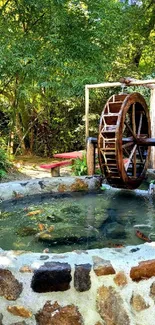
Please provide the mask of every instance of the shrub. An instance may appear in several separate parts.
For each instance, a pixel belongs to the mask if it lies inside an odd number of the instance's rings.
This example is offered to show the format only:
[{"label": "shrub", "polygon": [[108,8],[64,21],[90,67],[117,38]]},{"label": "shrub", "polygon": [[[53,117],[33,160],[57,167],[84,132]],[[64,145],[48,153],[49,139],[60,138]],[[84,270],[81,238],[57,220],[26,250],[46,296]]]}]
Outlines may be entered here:
[{"label": "shrub", "polygon": [[79,158],[75,159],[71,168],[72,168],[72,171],[75,176],[78,176],[87,175],[87,165],[86,156],[87,155],[83,154],[82,158]]},{"label": "shrub", "polygon": [[6,151],[4,149],[0,148],[0,180],[4,175],[5,177],[5,175],[8,170],[10,166],[11,168],[11,164],[7,155]]}]

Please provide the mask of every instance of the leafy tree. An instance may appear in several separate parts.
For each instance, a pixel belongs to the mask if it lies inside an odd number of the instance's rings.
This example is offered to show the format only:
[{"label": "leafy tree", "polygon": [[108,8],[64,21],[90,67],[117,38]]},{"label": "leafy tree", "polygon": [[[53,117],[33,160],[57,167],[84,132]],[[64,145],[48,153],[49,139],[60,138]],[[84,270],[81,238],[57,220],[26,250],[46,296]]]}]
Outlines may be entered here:
[{"label": "leafy tree", "polygon": [[[19,148],[22,153],[33,152],[43,155],[51,155],[54,151],[80,149],[84,142],[84,133],[82,120],[84,113],[84,88],[85,84],[117,79],[121,76],[128,75],[142,77],[148,74],[152,74],[154,63],[154,18],[155,4],[153,0],[143,0],[141,5],[129,6],[127,2],[123,3],[115,0],[88,0],[83,1],[75,0],[0,0],[0,31],[1,35],[0,44],[0,109],[9,120],[7,125],[9,132],[9,137],[4,137],[10,144],[14,135],[13,151],[19,153]],[[92,111],[98,113],[101,109],[102,95],[97,91],[97,98],[92,97]],[[107,90],[103,94],[107,95]]]},{"label": "leafy tree", "polygon": [[129,6],[126,2],[126,5],[122,5],[125,12],[125,16],[126,18],[122,26],[125,32],[123,39],[122,46],[119,47],[118,53],[118,57],[116,70],[120,75],[128,74],[132,76],[144,78],[148,75],[152,74],[154,70],[155,58],[154,54],[155,38],[155,4],[154,0],[144,0],[138,5]]}]

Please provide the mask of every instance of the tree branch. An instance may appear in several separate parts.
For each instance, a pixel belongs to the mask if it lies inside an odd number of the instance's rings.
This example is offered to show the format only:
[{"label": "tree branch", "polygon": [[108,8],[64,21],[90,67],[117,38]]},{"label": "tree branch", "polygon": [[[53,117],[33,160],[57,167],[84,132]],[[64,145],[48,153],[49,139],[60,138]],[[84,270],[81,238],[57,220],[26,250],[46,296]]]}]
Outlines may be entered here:
[{"label": "tree branch", "polygon": [[30,28],[25,31],[27,32],[41,20],[45,14],[45,11],[35,22],[31,24]]}]

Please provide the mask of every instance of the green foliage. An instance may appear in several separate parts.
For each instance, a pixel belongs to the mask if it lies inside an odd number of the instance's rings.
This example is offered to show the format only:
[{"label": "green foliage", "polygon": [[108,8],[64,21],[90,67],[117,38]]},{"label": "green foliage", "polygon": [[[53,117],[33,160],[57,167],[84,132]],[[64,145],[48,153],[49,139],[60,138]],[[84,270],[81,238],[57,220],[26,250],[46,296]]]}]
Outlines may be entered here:
[{"label": "green foliage", "polygon": [[[69,0],[28,0],[8,1],[0,0],[0,112],[7,120],[7,125],[2,125],[2,136],[6,146],[10,141],[10,134],[14,132],[14,152],[20,148],[22,153],[31,152],[40,155],[48,156],[58,151],[68,151],[81,149],[84,145],[85,132],[83,119],[84,113],[84,88],[85,84],[117,80],[123,76],[129,76],[141,79],[153,75],[155,60],[154,52],[155,44],[155,20],[155,2],[151,0],[143,0],[141,5],[128,6],[128,0],[123,3],[118,0],[88,0],[81,1]],[[91,97],[90,104],[91,113],[97,115],[92,124],[92,136],[98,135],[97,125],[104,104],[111,93],[118,90],[109,89],[102,91],[98,91]]]},{"label": "green foliage", "polygon": [[77,176],[87,175],[87,165],[86,156],[87,155],[83,154],[82,158],[78,158],[74,160],[72,167],[71,166],[74,175]]},{"label": "green foliage", "polygon": [[11,167],[11,162],[10,162],[6,153],[4,149],[0,148],[0,178],[1,178],[6,175],[6,173],[9,167]]},{"label": "green foliage", "polygon": [[154,39],[155,31],[155,2],[151,0],[143,0],[141,5],[137,5],[129,6],[126,1],[126,4],[122,4],[125,16],[124,22],[122,26],[123,33],[122,44],[118,49],[118,53],[117,62],[114,62],[115,66],[115,75],[121,76],[124,75],[128,75],[134,77],[142,78],[147,75],[152,73],[154,70],[155,58],[154,54],[155,38]]},{"label": "green foliage", "polygon": [[2,169],[0,169],[0,179],[6,175],[6,172]]}]

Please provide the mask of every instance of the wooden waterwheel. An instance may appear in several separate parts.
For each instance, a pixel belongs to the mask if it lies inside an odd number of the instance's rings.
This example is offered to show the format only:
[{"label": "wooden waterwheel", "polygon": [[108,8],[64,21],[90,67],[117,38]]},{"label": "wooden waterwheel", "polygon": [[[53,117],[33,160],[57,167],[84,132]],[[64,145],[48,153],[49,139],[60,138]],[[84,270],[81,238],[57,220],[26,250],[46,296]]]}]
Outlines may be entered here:
[{"label": "wooden waterwheel", "polygon": [[152,143],[150,127],[150,121],[148,109],[145,100],[141,94],[134,92],[136,93],[126,94],[114,95],[109,99],[104,107],[100,120],[98,140],[98,152],[101,171],[106,177],[110,185],[114,187],[133,189],[138,188],[144,178],[148,163],[150,151],[150,147]]}]

